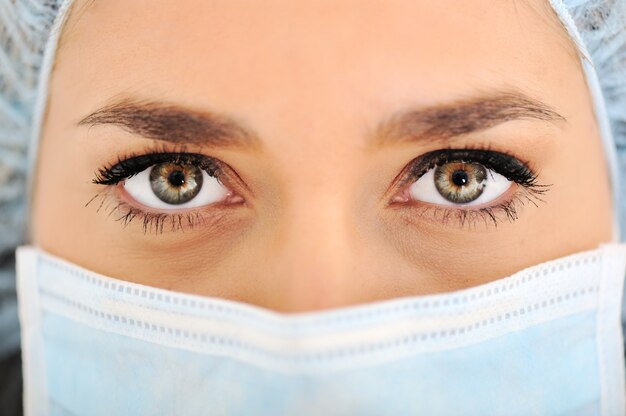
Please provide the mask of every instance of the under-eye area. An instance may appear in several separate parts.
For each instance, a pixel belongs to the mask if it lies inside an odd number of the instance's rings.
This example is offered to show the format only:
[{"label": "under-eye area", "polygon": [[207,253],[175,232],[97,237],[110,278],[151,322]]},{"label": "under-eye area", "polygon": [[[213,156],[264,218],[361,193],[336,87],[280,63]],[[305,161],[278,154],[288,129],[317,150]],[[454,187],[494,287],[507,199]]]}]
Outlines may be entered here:
[{"label": "under-eye area", "polygon": [[496,226],[502,219],[514,222],[519,216],[521,207],[528,203],[536,207],[543,201],[542,197],[549,189],[551,185],[540,183],[538,174],[530,168],[528,164],[511,155],[488,149],[441,149],[421,155],[408,164],[400,175],[395,188],[400,189],[393,197],[388,206],[395,208],[409,208],[412,214],[420,219],[428,219],[426,215],[445,224],[453,223],[461,226],[474,225],[479,222]]}]

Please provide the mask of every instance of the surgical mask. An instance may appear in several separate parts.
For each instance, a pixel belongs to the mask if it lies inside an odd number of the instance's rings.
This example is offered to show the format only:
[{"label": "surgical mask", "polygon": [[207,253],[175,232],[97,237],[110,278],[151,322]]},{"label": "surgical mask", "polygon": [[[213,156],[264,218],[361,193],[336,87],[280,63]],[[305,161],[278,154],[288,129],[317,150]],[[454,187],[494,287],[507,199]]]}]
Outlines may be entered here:
[{"label": "surgical mask", "polygon": [[604,245],[599,248],[542,264],[488,284],[451,293],[403,298],[321,312],[285,315],[241,303],[162,290],[105,277],[31,247],[18,249],[18,283],[25,378],[25,406],[29,415],[404,415],[623,415],[625,407],[624,366],[620,309],[626,259],[625,245]]}]

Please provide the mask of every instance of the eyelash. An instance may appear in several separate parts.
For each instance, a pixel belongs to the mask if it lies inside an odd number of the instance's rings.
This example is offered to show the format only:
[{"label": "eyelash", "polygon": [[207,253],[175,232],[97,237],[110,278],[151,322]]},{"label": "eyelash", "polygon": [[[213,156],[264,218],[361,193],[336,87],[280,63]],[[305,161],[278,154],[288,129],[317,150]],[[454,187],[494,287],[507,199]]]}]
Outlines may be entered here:
[{"label": "eyelash", "polygon": [[124,158],[118,157],[118,162],[111,166],[100,168],[97,173],[93,183],[101,185],[115,185],[122,181],[130,178],[153,165],[161,163],[177,163],[190,164],[206,171],[209,175],[219,179],[222,175],[221,167],[217,160],[200,154],[179,152],[152,152],[141,155],[137,155]]},{"label": "eyelash", "polygon": [[[489,148],[478,148],[453,149],[451,148],[438,150],[424,154],[412,160],[400,175],[401,179],[396,188],[402,188],[422,177],[429,170],[447,163],[456,162],[467,162],[482,164],[485,168],[495,171],[509,180],[521,186],[521,190],[517,192],[507,200],[491,206],[475,208],[447,207],[438,207],[414,201],[408,205],[420,210],[419,217],[431,210],[434,218],[447,225],[451,220],[455,220],[461,227],[481,221],[487,224],[491,222],[496,227],[501,220],[505,219],[512,223],[519,218],[519,211],[527,202],[537,207],[539,203],[545,202],[542,197],[552,185],[539,183],[538,175],[527,163],[520,160],[514,156],[503,152],[494,151]],[[389,204],[394,205],[394,201]]]},{"label": "eyelash", "polygon": [[[427,212],[432,211],[433,217],[445,224],[455,219],[461,227],[480,221],[497,225],[503,218],[513,223],[519,216],[519,209],[528,202],[535,206],[544,201],[541,197],[552,186],[538,183],[538,175],[526,163],[507,153],[494,151],[489,148],[473,148],[455,149],[449,148],[430,152],[413,159],[398,176],[394,189],[401,189],[420,179],[428,170],[447,163],[460,161],[478,163],[500,174],[509,180],[521,186],[521,190],[507,200],[492,206],[479,208],[437,207],[415,201],[399,204],[390,201],[389,206],[402,205],[403,208],[413,208],[410,218],[414,220],[416,208],[420,218]],[[104,190],[96,194],[85,206],[91,205],[95,200],[101,199],[97,211],[107,210],[109,216],[118,213],[116,220],[126,226],[136,219],[141,219],[144,233],[162,233],[166,224],[170,225],[171,231],[184,231],[185,227],[193,228],[200,225],[206,225],[207,218],[198,210],[177,213],[147,212],[133,206],[117,197],[111,195],[113,188],[125,180],[158,163],[181,163],[192,164],[206,171],[221,182],[227,178],[226,170],[230,170],[222,161],[200,154],[187,152],[185,146],[179,146],[173,150],[160,147],[150,147],[139,153],[132,153],[118,156],[117,161],[98,169],[91,183],[107,186]],[[219,204],[212,204],[213,209],[220,208]],[[211,217],[219,221],[219,214]]]},{"label": "eyelash", "polygon": [[[200,210],[167,213],[159,212],[148,212],[133,206],[111,194],[115,186],[139,173],[153,165],[161,163],[178,163],[191,164],[206,171],[209,175],[221,182],[226,182],[226,165],[216,159],[197,153],[188,153],[185,146],[178,146],[172,150],[162,147],[149,147],[140,153],[120,154],[115,162],[102,167],[97,170],[91,183],[107,186],[104,190],[98,193],[87,202],[85,206],[88,206],[98,199],[101,200],[96,211],[107,210],[109,217],[115,213],[119,214],[115,220],[121,222],[125,227],[136,219],[141,219],[144,233],[154,232],[156,234],[162,233],[166,224],[170,225],[171,231],[184,231],[185,227],[193,228],[201,225],[205,225],[209,219],[219,219],[219,215],[210,217],[204,216]],[[219,203],[212,204],[212,208],[221,208]]]}]

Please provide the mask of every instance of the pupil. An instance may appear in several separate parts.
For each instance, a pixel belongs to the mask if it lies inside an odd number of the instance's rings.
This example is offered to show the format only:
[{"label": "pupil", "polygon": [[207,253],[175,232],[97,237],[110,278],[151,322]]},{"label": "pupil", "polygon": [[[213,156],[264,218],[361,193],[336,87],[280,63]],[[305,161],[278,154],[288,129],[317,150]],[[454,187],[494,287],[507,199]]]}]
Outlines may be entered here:
[{"label": "pupil", "polygon": [[170,173],[168,177],[168,181],[171,185],[175,187],[179,187],[185,184],[185,176],[184,172],[178,170]]},{"label": "pupil", "polygon": [[467,172],[463,170],[458,170],[454,172],[453,171],[451,178],[454,185],[461,187],[465,185],[469,182],[469,178]]}]

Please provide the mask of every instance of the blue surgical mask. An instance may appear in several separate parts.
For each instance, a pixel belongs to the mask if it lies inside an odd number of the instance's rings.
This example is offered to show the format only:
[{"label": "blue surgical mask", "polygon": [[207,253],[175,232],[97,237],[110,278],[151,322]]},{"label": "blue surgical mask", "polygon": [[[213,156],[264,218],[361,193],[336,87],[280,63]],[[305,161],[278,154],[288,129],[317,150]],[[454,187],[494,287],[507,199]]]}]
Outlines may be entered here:
[{"label": "blue surgical mask", "polygon": [[488,284],[446,294],[404,298],[321,312],[286,315],[235,302],[172,292],[117,280],[97,274],[33,248],[24,246],[18,250],[18,282],[25,376],[25,406],[29,415],[409,415],[623,415],[625,408],[624,365],[620,309],[626,259],[626,246],[606,245],[601,248],[541,264]]}]

